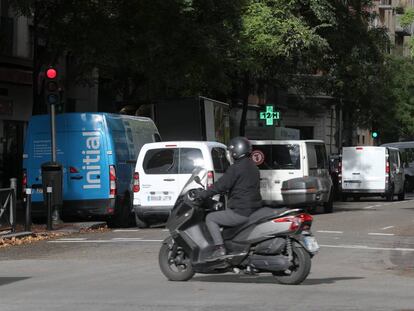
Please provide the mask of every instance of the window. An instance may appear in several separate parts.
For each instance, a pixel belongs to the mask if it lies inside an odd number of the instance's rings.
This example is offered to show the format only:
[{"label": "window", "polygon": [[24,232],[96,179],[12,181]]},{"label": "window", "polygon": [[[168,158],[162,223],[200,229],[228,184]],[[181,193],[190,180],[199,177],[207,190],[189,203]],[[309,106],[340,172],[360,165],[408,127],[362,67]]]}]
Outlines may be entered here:
[{"label": "window", "polygon": [[264,170],[270,170],[274,169],[287,170],[300,169],[300,146],[296,144],[287,144],[285,145],[257,145],[253,146],[253,150],[259,150],[263,153],[264,157],[263,162],[258,165],[259,169]]},{"label": "window", "polygon": [[175,149],[165,149],[161,148],[163,149],[158,149],[148,150],[144,158],[143,167],[146,174],[178,174],[178,149],[174,148]]},{"label": "window", "polygon": [[180,151],[180,164],[179,173],[182,174],[191,174],[195,167],[204,167],[204,161],[201,150],[200,149],[192,148],[181,148]]},{"label": "window", "polygon": [[286,145],[272,145],[272,151],[273,169],[300,169],[300,146],[295,144],[290,144]]},{"label": "window", "polygon": [[226,150],[222,148],[217,148],[217,147],[212,149],[211,153],[215,172],[219,173],[223,173],[226,171],[230,164],[226,156]]},{"label": "window", "polygon": [[317,144],[307,143],[308,155],[308,161],[309,169],[324,169],[328,168],[327,157],[325,147],[323,144]]}]

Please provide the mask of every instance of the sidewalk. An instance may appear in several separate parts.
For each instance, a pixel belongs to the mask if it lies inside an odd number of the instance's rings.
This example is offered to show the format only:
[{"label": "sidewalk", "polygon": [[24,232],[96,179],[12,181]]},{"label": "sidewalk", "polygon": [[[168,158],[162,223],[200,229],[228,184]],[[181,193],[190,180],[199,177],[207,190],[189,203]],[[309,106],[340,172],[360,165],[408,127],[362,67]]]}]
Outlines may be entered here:
[{"label": "sidewalk", "polygon": [[24,231],[24,225],[18,223],[15,233],[10,233],[6,231],[2,234],[0,231],[0,248],[8,246],[25,244],[34,242],[72,234],[85,232],[96,231],[94,230],[101,231],[107,230],[107,223],[103,221],[93,221],[89,222],[79,222],[65,223],[57,224],[53,226],[53,230],[47,230],[45,224],[33,224],[30,231]]}]

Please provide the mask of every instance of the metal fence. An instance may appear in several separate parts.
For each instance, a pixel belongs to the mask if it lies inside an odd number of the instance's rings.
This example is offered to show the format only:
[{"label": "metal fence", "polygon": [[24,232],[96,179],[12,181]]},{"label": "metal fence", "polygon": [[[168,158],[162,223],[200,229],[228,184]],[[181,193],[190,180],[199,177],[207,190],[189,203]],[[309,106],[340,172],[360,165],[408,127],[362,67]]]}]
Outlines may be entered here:
[{"label": "metal fence", "polygon": [[16,198],[15,189],[11,188],[2,188],[0,191],[0,232],[3,233],[9,233],[7,232],[14,233],[16,230]]}]

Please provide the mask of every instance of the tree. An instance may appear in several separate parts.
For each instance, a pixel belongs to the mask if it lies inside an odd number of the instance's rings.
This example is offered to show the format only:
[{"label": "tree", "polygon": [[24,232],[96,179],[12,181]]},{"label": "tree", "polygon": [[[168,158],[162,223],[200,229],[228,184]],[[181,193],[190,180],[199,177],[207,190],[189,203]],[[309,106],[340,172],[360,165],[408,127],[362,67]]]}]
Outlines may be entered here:
[{"label": "tree", "polygon": [[[241,31],[240,45],[238,47],[236,56],[237,62],[235,76],[240,79],[239,86],[242,90],[243,104],[243,110],[239,133],[244,136],[244,126],[246,119],[248,95],[255,91],[262,92],[270,85],[285,88],[292,84],[291,75],[304,71],[308,73],[316,68],[317,60],[322,58],[324,53],[328,51],[327,41],[317,32],[322,28],[331,26],[332,7],[328,1],[314,1],[252,0],[246,6],[242,16],[243,27]],[[316,22],[312,25],[305,17],[305,14]]]},{"label": "tree", "polygon": [[15,7],[20,13],[29,16],[35,15],[38,27],[37,34],[44,47],[44,52],[38,55],[39,62],[54,62],[63,55],[67,55],[72,60],[70,78],[82,83],[95,83],[90,72],[98,69],[101,86],[112,90],[123,98],[125,104],[137,104],[150,101],[154,98],[202,93],[206,95],[227,93],[231,85],[225,71],[229,55],[237,41],[238,29],[240,25],[240,9],[244,4],[244,0],[178,0],[172,1],[116,0],[16,0]]}]

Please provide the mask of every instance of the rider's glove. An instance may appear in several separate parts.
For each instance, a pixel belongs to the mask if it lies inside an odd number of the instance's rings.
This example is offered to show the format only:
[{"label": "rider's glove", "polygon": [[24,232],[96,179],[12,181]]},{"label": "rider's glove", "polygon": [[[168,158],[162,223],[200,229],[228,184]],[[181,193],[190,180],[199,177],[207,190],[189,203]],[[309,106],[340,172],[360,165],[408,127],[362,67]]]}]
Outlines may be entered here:
[{"label": "rider's glove", "polygon": [[202,200],[204,200],[208,198],[209,196],[206,190],[202,189],[197,189],[197,191],[195,193],[195,199]]}]

